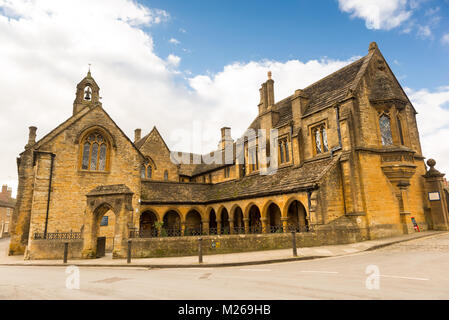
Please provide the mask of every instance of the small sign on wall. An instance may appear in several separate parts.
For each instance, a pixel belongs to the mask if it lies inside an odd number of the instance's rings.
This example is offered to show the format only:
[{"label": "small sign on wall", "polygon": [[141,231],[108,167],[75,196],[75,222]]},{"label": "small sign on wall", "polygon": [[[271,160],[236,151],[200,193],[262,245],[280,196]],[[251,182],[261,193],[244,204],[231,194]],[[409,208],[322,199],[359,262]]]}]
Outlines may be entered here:
[{"label": "small sign on wall", "polygon": [[428,195],[430,201],[440,201],[440,193],[438,192],[429,192]]},{"label": "small sign on wall", "polygon": [[103,216],[101,222],[100,221],[100,226],[108,226],[108,216]]}]

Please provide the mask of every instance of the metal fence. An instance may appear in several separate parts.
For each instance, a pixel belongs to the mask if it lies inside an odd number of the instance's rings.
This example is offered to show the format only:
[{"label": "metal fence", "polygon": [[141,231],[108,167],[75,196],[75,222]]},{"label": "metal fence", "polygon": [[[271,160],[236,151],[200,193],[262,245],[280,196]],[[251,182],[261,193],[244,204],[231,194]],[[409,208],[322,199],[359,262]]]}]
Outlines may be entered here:
[{"label": "metal fence", "polygon": [[37,240],[75,240],[82,239],[82,233],[80,232],[60,232],[56,233],[34,233],[34,239]]}]

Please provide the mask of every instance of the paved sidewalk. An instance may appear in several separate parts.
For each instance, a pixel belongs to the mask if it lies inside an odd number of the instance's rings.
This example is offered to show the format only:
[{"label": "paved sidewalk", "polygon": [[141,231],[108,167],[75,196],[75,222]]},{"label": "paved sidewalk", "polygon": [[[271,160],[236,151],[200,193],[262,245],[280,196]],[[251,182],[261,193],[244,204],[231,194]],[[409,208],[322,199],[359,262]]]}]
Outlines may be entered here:
[{"label": "paved sidewalk", "polygon": [[[131,264],[127,264],[126,259],[112,259],[110,254],[105,257],[99,259],[77,260],[69,260],[67,265],[74,265],[86,267],[134,267],[157,268],[176,268],[221,267],[231,266],[252,265],[313,259],[336,256],[347,255],[376,249],[397,243],[427,237],[438,236],[449,233],[444,231],[427,231],[418,233],[383,239],[373,240],[343,245],[336,245],[302,248],[298,248],[298,257],[293,257],[292,249],[261,251],[225,254],[209,255],[203,256],[203,264],[198,263],[198,256],[158,258],[147,258],[133,259]],[[23,260],[23,256],[7,256],[7,251],[9,240],[5,239],[0,239],[0,266],[65,266],[61,260]]]}]

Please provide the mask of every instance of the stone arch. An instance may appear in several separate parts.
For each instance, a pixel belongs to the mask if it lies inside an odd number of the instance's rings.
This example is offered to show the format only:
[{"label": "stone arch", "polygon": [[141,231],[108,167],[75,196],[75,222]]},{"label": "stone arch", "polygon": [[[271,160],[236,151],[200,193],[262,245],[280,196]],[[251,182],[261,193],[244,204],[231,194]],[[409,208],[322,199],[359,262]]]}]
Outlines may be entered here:
[{"label": "stone arch", "polygon": [[163,236],[181,236],[181,218],[182,216],[178,210],[174,209],[171,209],[167,210],[163,217],[163,224],[161,232],[162,237]]},{"label": "stone arch", "polygon": [[219,212],[220,212],[221,230],[220,229],[221,234],[230,234],[230,218],[228,210],[223,206]]},{"label": "stone arch", "polygon": [[261,233],[262,231],[261,213],[260,210],[257,205],[253,204],[252,204],[248,206],[248,216],[249,232],[252,233]]},{"label": "stone arch", "polygon": [[305,231],[309,231],[309,225],[307,217],[307,212],[304,205],[300,201],[295,199],[288,204],[286,217],[287,219],[287,227],[289,231],[295,231],[300,232]]},{"label": "stone arch", "polygon": [[83,258],[93,258],[97,257],[97,243],[98,231],[101,219],[110,209],[115,215],[113,258],[122,258],[126,256],[126,249],[122,242],[129,237],[129,227],[132,220],[133,209],[132,202],[133,192],[124,184],[118,185],[113,185],[99,186],[92,190],[86,195],[87,199],[87,205],[84,217],[83,234],[83,249],[82,254]]},{"label": "stone arch", "polygon": [[154,224],[159,221],[158,220],[158,214],[151,210],[145,210],[140,214],[139,221],[139,233],[141,237],[154,237],[158,235],[158,230],[156,225]]},{"label": "stone arch", "polygon": [[281,214],[281,210],[277,204],[273,202],[271,202],[267,208],[266,214],[268,222],[269,228],[269,232],[274,233],[278,232],[282,232]]},{"label": "stone arch", "polygon": [[199,211],[195,209],[191,209],[186,215],[185,222],[186,227],[185,231],[186,235],[201,235],[202,233],[202,217]]},{"label": "stone arch", "polygon": [[109,130],[103,126],[99,125],[90,125],[85,127],[81,130],[79,132],[75,139],[75,144],[79,144],[80,142],[84,140],[84,138],[94,131],[98,131],[105,136],[105,138],[109,140],[109,142],[114,149],[116,149],[117,148],[116,141],[115,137],[111,134]]},{"label": "stone arch", "polygon": [[231,216],[234,222],[234,233],[239,234],[241,234],[245,232],[244,223],[244,218],[243,211],[240,206],[236,205],[234,205],[231,210]]},{"label": "stone arch", "polygon": [[209,234],[216,234],[218,233],[217,226],[218,228],[217,222],[217,218],[216,211],[212,208],[210,208],[209,213]]}]

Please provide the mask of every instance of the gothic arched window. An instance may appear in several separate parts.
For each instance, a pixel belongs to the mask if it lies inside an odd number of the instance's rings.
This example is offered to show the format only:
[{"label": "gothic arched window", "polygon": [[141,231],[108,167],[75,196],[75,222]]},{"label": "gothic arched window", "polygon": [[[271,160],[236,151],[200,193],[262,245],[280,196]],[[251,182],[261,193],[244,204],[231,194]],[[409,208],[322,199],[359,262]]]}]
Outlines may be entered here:
[{"label": "gothic arched window", "polygon": [[82,150],[81,169],[91,171],[107,171],[109,163],[108,159],[109,153],[109,149],[107,141],[101,133],[96,131],[89,134],[83,139],[82,144]]},{"label": "gothic arched window", "polygon": [[312,131],[313,139],[315,147],[315,153],[318,154],[322,153],[327,152],[329,151],[327,139],[327,133],[326,128],[324,123],[322,124],[317,126],[313,128],[312,127]]},{"label": "gothic arched window", "polygon": [[141,178],[144,179],[151,179],[152,177],[152,172],[153,170],[151,164],[144,164],[141,169]]},{"label": "gothic arched window", "polygon": [[390,119],[387,115],[383,114],[379,119],[379,124],[380,128],[382,145],[386,146],[391,145],[393,144],[393,140],[392,136]]}]

